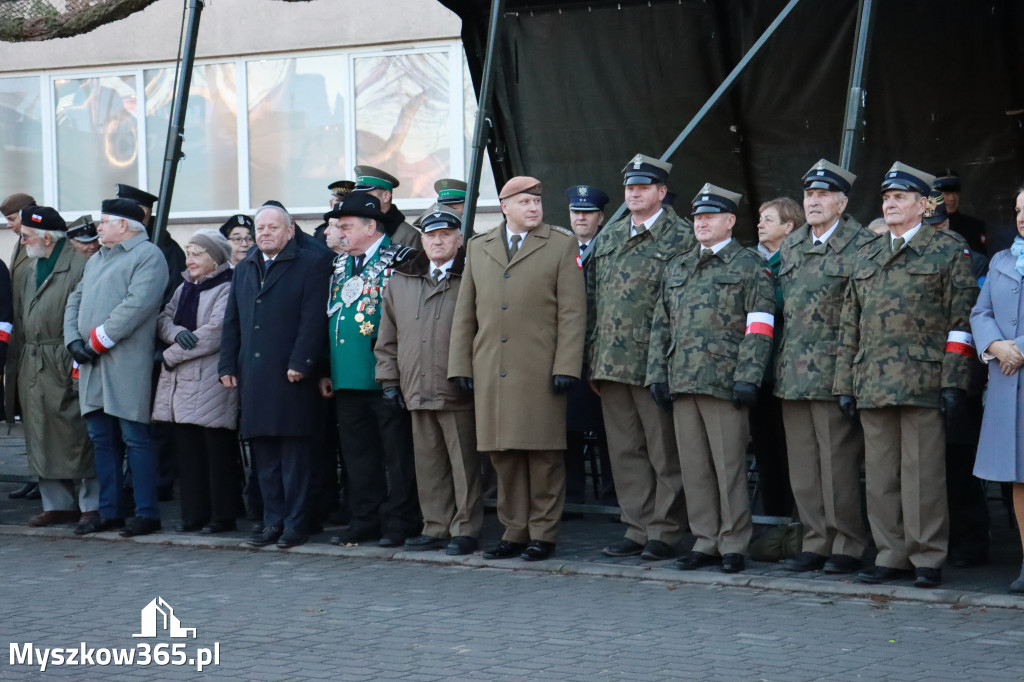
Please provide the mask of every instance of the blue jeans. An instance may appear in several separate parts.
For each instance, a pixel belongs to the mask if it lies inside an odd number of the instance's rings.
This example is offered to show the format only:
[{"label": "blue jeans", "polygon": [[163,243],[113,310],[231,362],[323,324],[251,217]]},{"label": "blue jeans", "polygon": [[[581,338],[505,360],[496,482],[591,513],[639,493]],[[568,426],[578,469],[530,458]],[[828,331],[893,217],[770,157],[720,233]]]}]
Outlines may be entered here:
[{"label": "blue jeans", "polygon": [[111,416],[101,411],[96,411],[85,416],[87,429],[94,446],[95,467],[100,486],[99,512],[103,518],[122,518],[121,501],[124,483],[123,458],[126,453],[132,478],[136,516],[159,520],[157,492],[158,469],[156,453],[150,443],[149,425]]}]

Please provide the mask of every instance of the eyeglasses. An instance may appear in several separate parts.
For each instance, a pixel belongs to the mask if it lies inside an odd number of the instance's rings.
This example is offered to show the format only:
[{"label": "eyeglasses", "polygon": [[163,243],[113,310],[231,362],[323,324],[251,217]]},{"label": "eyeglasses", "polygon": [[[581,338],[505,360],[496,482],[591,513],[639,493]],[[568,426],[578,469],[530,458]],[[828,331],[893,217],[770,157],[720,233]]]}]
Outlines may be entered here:
[{"label": "eyeglasses", "polygon": [[228,240],[234,244],[241,245],[253,244],[254,240],[250,237],[246,236],[242,236],[240,237],[232,237]]}]

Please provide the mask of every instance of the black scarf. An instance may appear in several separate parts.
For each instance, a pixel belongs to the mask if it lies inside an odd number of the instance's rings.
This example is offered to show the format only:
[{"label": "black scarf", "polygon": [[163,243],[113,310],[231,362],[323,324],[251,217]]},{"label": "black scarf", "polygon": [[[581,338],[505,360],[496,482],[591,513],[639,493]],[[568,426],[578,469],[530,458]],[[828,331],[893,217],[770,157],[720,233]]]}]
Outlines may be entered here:
[{"label": "black scarf", "polygon": [[181,292],[173,319],[175,325],[182,326],[191,331],[195,331],[197,323],[198,306],[201,292],[231,281],[233,270],[228,268],[222,272],[197,284],[189,281],[183,282]]}]

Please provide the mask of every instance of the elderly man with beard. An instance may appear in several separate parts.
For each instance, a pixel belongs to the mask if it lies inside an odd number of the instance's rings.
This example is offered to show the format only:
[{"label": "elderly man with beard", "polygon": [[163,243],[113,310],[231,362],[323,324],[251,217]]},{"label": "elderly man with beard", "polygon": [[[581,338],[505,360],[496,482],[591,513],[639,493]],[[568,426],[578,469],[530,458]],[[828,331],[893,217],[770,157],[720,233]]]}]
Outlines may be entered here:
[{"label": "elderly man with beard", "polygon": [[[43,511],[28,522],[32,527],[77,522],[81,527],[96,519],[99,507],[99,487],[93,461],[93,447],[82,419],[73,377],[76,370],[71,356],[63,343],[63,318],[68,299],[81,280],[87,259],[72,248],[66,237],[66,223],[56,210],[48,207],[31,206],[22,210],[21,244],[30,261],[30,276],[24,279],[21,295],[25,305],[21,321],[23,345],[19,360],[19,394],[22,405],[26,445],[30,467],[38,477]],[[73,492],[76,482],[80,487],[77,503]]]}]

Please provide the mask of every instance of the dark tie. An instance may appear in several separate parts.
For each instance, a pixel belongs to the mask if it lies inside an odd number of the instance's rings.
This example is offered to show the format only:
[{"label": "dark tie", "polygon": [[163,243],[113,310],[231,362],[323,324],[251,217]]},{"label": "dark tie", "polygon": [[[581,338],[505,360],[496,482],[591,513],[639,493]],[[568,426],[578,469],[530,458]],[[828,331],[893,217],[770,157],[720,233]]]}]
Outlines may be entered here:
[{"label": "dark tie", "polygon": [[363,267],[365,258],[365,254],[361,254],[356,256],[353,264],[353,276],[359,276],[363,270]]},{"label": "dark tie", "polygon": [[521,242],[522,237],[517,234],[513,234],[510,238],[509,257],[510,262],[514,257],[518,251],[520,240]]},{"label": "dark tie", "polygon": [[819,239],[815,239],[813,243],[813,246],[816,247],[821,245],[822,243],[823,242]]},{"label": "dark tie", "polygon": [[271,261],[265,258],[261,258],[261,266],[262,272],[265,277],[269,268]]},{"label": "dark tie", "polygon": [[714,253],[712,249],[708,248],[702,248],[699,259],[698,266],[704,265],[714,257]]},{"label": "dark tie", "polygon": [[899,237],[892,241],[892,249],[893,253],[898,253],[902,249],[905,244],[905,238]]},{"label": "dark tie", "polygon": [[432,274],[436,282],[440,282],[441,279],[443,275],[443,273],[439,268],[435,268],[434,270],[433,268]]}]

